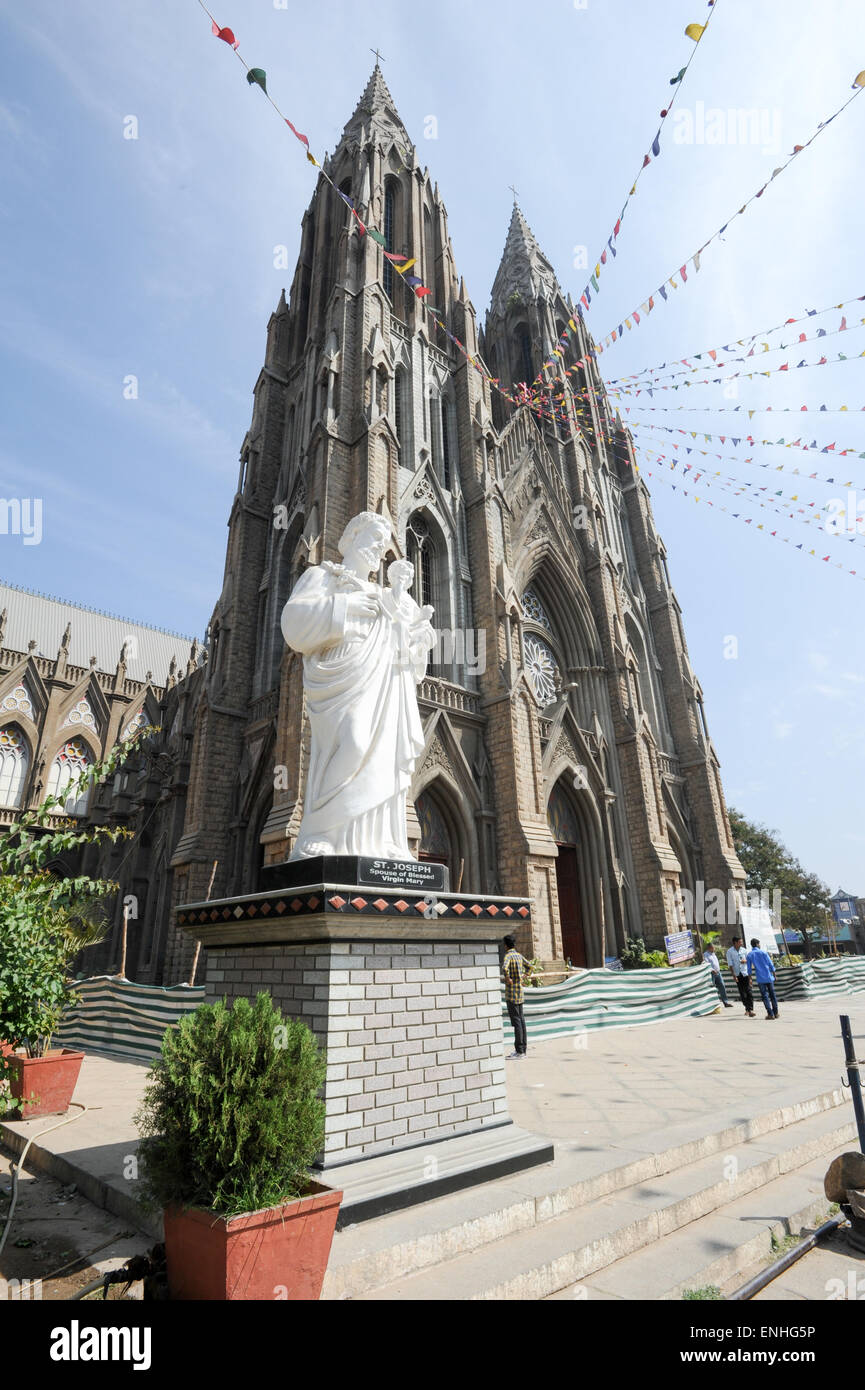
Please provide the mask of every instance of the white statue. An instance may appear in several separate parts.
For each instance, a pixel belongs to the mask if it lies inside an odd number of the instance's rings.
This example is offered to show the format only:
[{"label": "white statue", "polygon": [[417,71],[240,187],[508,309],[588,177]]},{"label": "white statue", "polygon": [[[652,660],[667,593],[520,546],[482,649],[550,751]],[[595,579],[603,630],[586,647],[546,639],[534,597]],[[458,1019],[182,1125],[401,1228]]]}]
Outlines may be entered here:
[{"label": "white statue", "polygon": [[304,655],[304,686],[311,729],[311,752],[301,825],[291,859],[347,854],[389,859],[412,860],[407,840],[406,801],[415,762],[425,745],[415,689],[426,670],[428,655],[436,640],[430,606],[419,607],[409,594],[415,568],[407,561],[397,561],[388,568],[389,589],[370,580],[391,540],[391,526],[380,514],[364,511],[350,521],[338,545],[344,564],[326,562],[308,569],[300,578],[282,612],[281,629],[287,645]]}]

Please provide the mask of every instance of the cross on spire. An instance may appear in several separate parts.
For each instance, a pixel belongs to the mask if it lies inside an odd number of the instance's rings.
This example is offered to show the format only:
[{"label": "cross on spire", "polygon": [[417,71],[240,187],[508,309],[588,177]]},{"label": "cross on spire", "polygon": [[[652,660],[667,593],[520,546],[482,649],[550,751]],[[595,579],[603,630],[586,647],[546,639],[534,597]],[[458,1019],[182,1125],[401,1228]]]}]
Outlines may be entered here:
[{"label": "cross on spire", "polygon": [[376,57],[377,61],[376,66],[378,66],[383,59],[383,55],[381,55],[379,50],[370,48],[370,51],[374,53]]},{"label": "cross on spire", "polygon": [[514,203],[516,204],[518,196],[518,190],[512,185],[508,185],[513,194],[514,198]]}]

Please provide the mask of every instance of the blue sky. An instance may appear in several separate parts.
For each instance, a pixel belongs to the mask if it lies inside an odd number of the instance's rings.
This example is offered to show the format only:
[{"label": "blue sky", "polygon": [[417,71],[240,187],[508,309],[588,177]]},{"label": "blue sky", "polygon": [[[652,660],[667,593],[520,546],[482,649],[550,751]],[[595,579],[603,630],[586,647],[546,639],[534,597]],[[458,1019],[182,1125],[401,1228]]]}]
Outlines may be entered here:
[{"label": "blue sky", "polygon": [[[4,34],[0,131],[3,189],[0,235],[4,266],[0,346],[5,404],[0,449],[1,495],[43,498],[43,543],[0,534],[0,578],[166,628],[202,634],[221,585],[227,520],[269,313],[292,273],[274,269],[274,246],[287,245],[293,268],[302,214],[314,189],[312,166],[225,45],[215,40],[196,0],[0,3]],[[233,0],[213,12],[237,33],[246,60],[267,70],[269,89],[318,151],[332,150],[381,48],[385,75],[407,128],[444,194],[458,267],[482,317],[506,235],[514,183],[524,212],[566,290],[579,295],[587,274],[573,265],[577,246],[596,261],[671,95],[669,79],[691,55],[685,24],[706,19],[705,1],[549,0],[531,12],[515,1],[361,6],[341,0],[317,7],[267,0]],[[674,491],[666,479],[649,483],[730,803],[778,830],[792,851],[836,888],[865,892],[863,582],[793,549],[748,526]],[[784,157],[843,102],[865,60],[865,9],[855,0],[720,0],[673,110],[760,110],[769,140],[686,143],[668,120],[660,158],[644,172],[588,320],[597,337],[619,323],[759,187]],[[704,256],[701,272],[601,360],[607,378],[682,357],[863,292],[865,96],[823,133]],[[707,412],[645,416],[647,421],[740,434],[716,406],[850,408],[808,420],[809,439],[865,450],[865,358],[865,327],[828,341],[851,361],[742,384],[738,399],[724,399],[719,386],[659,394],[653,404],[706,405]],[[773,526],[865,573],[865,537],[842,541],[773,516]],[[750,428],[757,437],[799,436],[800,421],[755,414]],[[815,457],[780,448],[753,450],[757,462],[804,464]],[[849,456],[845,475],[865,498],[865,461]],[[822,505],[839,490],[805,481],[799,495]],[[765,484],[766,472],[730,461],[715,467]],[[670,454],[661,431],[638,430],[638,443]],[[138,400],[123,399],[123,381],[138,377]],[[125,117],[138,119],[138,140],[123,139]],[[732,505],[718,486],[702,496]],[[809,343],[794,358],[820,356]]]}]

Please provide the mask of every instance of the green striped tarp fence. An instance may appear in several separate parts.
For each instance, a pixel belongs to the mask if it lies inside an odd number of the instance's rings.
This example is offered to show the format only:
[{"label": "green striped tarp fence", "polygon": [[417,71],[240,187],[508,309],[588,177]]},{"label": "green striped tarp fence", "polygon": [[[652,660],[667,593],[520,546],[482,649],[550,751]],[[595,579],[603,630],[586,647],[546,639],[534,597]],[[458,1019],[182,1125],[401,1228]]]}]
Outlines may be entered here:
[{"label": "green striped tarp fence", "polygon": [[[650,1024],[664,1019],[689,1015],[700,1016],[712,1013],[719,1005],[718,995],[711,981],[708,964],[696,967],[672,969],[663,968],[639,971],[615,972],[605,969],[587,970],[559,984],[525,988],[524,1011],[529,1039],[537,1041],[602,1028]],[[503,1015],[507,1026],[507,1011],[503,1002]]]},{"label": "green striped tarp fence", "polygon": [[[865,956],[851,956],[845,955],[804,962],[800,965],[782,966],[776,958],[776,973],[775,990],[778,1001],[807,1000],[841,994],[853,994],[865,992]],[[722,971],[728,991],[735,1000],[738,996],[732,974],[725,966]],[[755,999],[760,998],[757,986],[752,986]]]},{"label": "green striped tarp fence", "polygon": [[204,1001],[204,986],[191,987],[184,985],[166,987],[143,985],[115,977],[103,976],[75,982],[70,988],[74,997],[55,1036],[65,1046],[106,1053],[149,1064],[158,1054],[164,1032]]}]

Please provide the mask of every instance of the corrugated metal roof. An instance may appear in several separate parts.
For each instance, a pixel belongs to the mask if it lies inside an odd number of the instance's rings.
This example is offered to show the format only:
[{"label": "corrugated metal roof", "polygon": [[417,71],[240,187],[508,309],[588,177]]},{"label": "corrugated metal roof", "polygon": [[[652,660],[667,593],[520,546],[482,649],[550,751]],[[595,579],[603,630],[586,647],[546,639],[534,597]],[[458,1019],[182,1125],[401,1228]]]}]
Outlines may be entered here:
[{"label": "corrugated metal roof", "polygon": [[126,674],[130,679],[144,681],[148,671],[152,672],[154,685],[164,686],[172,657],[176,658],[180,674],[184,674],[193,638],[146,625],[22,588],[0,582],[0,610],[8,610],[3,647],[27,653],[29,641],[36,641],[35,654],[52,659],[56,657],[67,624],[71,624],[69,658],[70,664],[87,668],[92,657],[96,657],[98,670],[111,673],[115,671],[124,642],[128,644]]}]

